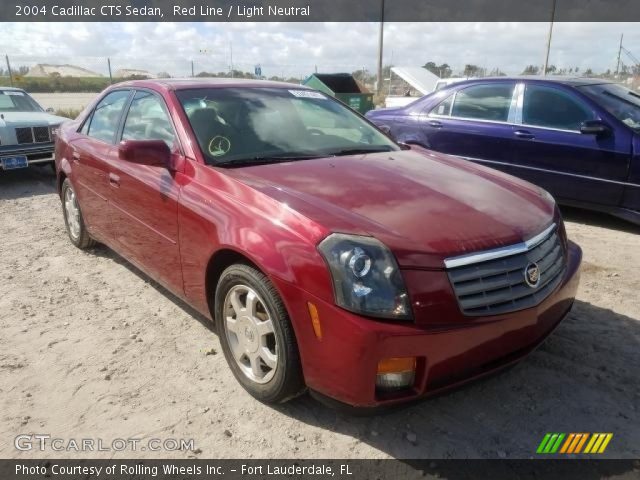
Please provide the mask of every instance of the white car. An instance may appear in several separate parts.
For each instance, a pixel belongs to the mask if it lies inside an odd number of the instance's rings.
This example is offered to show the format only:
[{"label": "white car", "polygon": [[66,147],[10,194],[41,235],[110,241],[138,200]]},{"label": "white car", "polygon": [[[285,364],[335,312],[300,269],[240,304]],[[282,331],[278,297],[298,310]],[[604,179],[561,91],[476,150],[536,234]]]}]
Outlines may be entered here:
[{"label": "white car", "polygon": [[4,87],[0,87],[0,169],[7,170],[23,168],[33,164],[44,164],[53,162],[55,134],[60,124],[68,119],[51,114],[46,111],[30,96],[23,89]]}]

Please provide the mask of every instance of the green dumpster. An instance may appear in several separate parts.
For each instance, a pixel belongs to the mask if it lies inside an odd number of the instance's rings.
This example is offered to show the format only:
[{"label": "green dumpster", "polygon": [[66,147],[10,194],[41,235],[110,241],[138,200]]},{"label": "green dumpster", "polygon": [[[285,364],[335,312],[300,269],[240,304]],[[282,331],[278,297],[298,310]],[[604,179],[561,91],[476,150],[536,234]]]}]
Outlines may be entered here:
[{"label": "green dumpster", "polygon": [[308,77],[302,84],[316,89],[336,98],[363,115],[374,108],[373,94],[369,92],[354,79],[352,75],[348,73],[320,74],[316,73]]}]

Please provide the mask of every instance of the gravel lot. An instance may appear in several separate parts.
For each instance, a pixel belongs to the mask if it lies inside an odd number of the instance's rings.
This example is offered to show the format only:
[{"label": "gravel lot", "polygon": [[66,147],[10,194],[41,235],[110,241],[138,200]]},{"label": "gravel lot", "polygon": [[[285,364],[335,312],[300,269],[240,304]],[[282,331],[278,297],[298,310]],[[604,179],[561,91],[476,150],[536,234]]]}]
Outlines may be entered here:
[{"label": "gravel lot", "polygon": [[[573,312],[542,347],[511,370],[453,393],[384,415],[357,418],[324,407],[307,396],[275,408],[258,403],[242,390],[227,368],[217,340],[203,318],[104,246],[83,253],[68,242],[50,169],[0,172],[0,407],[0,457],[135,457],[378,458],[530,458],[545,432],[614,432],[604,457],[640,458],[640,229],[600,214],[566,209],[568,235],[584,248],[584,264],[580,291]],[[47,434],[64,439],[101,438],[107,446],[116,438],[194,439],[196,451],[152,452],[20,452],[14,448],[14,437],[24,433]]]}]

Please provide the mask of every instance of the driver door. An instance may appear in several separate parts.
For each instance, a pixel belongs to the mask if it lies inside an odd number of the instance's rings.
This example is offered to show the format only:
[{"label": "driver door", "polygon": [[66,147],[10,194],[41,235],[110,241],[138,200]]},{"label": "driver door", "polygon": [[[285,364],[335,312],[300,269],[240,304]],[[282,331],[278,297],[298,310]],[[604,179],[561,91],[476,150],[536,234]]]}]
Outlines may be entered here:
[{"label": "driver door", "polygon": [[619,205],[623,192],[623,182],[627,181],[631,144],[631,134],[620,129],[601,136],[581,133],[580,128],[584,121],[601,119],[597,110],[565,86],[534,83],[526,83],[521,114],[521,124],[514,131],[516,146],[516,168],[513,173],[546,189],[556,197],[565,200],[613,206]]},{"label": "driver door", "polygon": [[[110,202],[112,209],[114,237],[130,260],[146,272],[174,291],[182,291],[182,277],[178,243],[178,225],[177,210],[180,188],[175,179],[175,173],[164,167],[142,165],[115,158],[109,167]],[[174,157],[181,156],[177,136],[163,99],[152,91],[137,90],[126,112],[120,135],[120,140],[164,140],[171,147]],[[180,164],[175,157],[172,165]]]}]

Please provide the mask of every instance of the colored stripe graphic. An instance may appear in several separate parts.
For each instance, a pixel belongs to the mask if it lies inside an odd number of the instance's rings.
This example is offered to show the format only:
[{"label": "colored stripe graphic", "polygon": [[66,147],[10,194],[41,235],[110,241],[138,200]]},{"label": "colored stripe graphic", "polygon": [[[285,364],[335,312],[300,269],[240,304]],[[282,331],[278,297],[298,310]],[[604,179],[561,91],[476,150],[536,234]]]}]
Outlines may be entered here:
[{"label": "colored stripe graphic", "polygon": [[613,434],[611,433],[607,433],[605,439],[602,444],[598,452],[596,452],[600,454],[603,453],[611,440],[613,436]]},{"label": "colored stripe graphic", "polygon": [[543,453],[545,447],[551,436],[550,432],[549,434],[548,432],[544,437],[537,450],[536,453]]},{"label": "colored stripe graphic", "polygon": [[537,449],[537,454],[578,454],[582,453],[589,454],[602,454],[606,449],[613,436],[613,433],[571,433],[567,434],[563,433],[546,433]]},{"label": "colored stripe graphic", "polygon": [[574,453],[580,453],[589,435],[588,433],[581,433],[582,437],[577,446]]},{"label": "colored stripe graphic", "polygon": [[585,452],[583,453],[590,453],[591,450],[597,439],[597,434],[594,434],[589,441],[585,449]]},{"label": "colored stripe graphic", "polygon": [[566,453],[570,445],[574,439],[576,434],[574,433],[570,433],[561,449],[559,453],[563,454]]},{"label": "colored stripe graphic", "polygon": [[551,450],[558,436],[558,434],[557,433],[553,433],[547,444],[544,449],[543,453],[551,453]]},{"label": "colored stripe graphic", "polygon": [[565,438],[565,434],[564,433],[560,433],[562,434],[559,434],[557,439],[555,443],[552,448],[551,447],[550,453],[555,454],[559,448],[563,439]]}]

